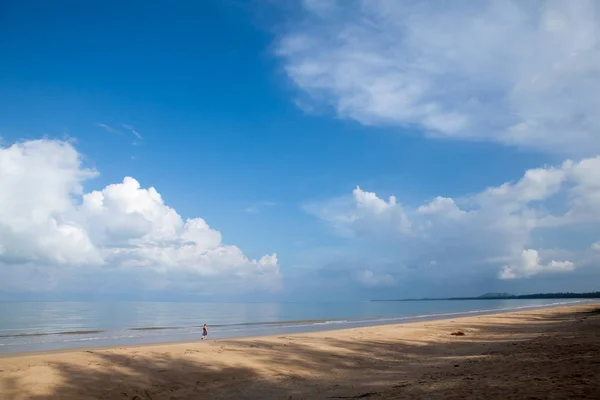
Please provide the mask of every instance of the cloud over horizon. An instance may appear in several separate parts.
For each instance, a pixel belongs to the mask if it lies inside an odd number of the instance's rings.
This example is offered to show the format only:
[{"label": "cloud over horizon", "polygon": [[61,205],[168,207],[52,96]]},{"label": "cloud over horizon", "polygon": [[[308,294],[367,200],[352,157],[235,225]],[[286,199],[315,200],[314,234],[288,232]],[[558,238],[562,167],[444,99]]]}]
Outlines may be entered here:
[{"label": "cloud over horizon", "polygon": [[[357,186],[351,195],[307,205],[304,209],[327,223],[338,234],[351,240],[350,245],[353,249],[361,248],[367,260],[366,265],[354,266],[349,273],[386,276],[385,283],[407,281],[417,278],[438,276],[459,279],[474,275],[481,275],[504,280],[529,278],[540,275],[568,273],[578,268],[593,267],[600,259],[594,252],[600,232],[600,156],[575,162],[565,161],[562,165],[528,170],[519,181],[506,183],[455,199],[441,196],[417,206],[402,205],[392,195],[386,200]],[[596,235],[574,241],[568,239],[566,231],[586,229]],[[388,260],[379,269],[375,260],[382,257]]]},{"label": "cloud over horizon", "polygon": [[142,188],[137,180],[127,176],[122,182],[109,185],[102,189],[84,193],[83,184],[99,172],[82,166],[82,157],[71,143],[43,139],[16,143],[8,147],[0,147],[0,278],[0,289],[7,292],[28,291],[163,291],[212,294],[217,286],[222,293],[280,289],[281,277],[276,254],[266,255],[258,260],[248,259],[237,246],[223,244],[220,232],[213,229],[201,218],[184,219],[173,209],[166,205],[155,188]]}]

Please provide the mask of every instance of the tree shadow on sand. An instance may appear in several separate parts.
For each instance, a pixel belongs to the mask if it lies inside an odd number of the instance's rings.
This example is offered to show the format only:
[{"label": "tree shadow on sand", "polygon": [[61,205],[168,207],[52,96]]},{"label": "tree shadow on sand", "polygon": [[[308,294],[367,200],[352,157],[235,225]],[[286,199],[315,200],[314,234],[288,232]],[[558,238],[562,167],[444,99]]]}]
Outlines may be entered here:
[{"label": "tree shadow on sand", "polygon": [[[206,351],[228,352],[249,362],[240,365],[220,364],[202,361],[202,354],[193,345],[177,356],[145,351],[122,353],[117,350],[90,351],[81,358],[86,364],[57,362],[40,366],[56,376],[59,383],[48,393],[37,391],[34,382],[24,382],[0,373],[0,398],[8,400],[93,399],[153,400],[224,399],[283,399],[386,398],[390,399],[539,398],[596,398],[600,390],[600,316],[588,313],[582,314],[539,313],[519,321],[516,316],[499,316],[494,324],[465,323],[459,320],[444,323],[442,332],[426,335],[418,339],[360,337],[360,330],[349,340],[336,339],[335,334],[309,339],[300,335],[282,336],[276,342],[258,338],[242,341],[228,340],[208,342]],[[449,334],[459,328],[466,336],[456,337]]]}]

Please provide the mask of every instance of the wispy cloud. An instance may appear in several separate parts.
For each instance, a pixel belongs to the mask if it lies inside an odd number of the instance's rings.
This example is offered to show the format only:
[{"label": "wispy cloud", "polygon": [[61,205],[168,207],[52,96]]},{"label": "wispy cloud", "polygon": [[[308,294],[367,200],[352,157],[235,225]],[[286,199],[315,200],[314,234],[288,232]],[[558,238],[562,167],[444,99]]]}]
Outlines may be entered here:
[{"label": "wispy cloud", "polygon": [[131,125],[123,124],[122,127],[126,129],[132,133],[135,136],[136,140],[134,140],[133,144],[135,145],[140,143],[143,139],[142,135],[132,126]]},{"label": "wispy cloud", "polygon": [[[131,125],[125,124],[121,124],[122,128],[130,132],[135,138],[131,144],[136,145],[140,144],[143,140],[143,136]],[[125,133],[122,130],[115,128],[107,124],[101,123],[97,123],[94,125],[103,129],[107,132],[114,134],[117,134],[121,135]]]},{"label": "wispy cloud", "polygon": [[258,213],[262,211],[262,210],[266,208],[275,207],[280,205],[280,203],[271,201],[264,201],[256,204],[251,205],[245,208],[244,211],[248,213]]},{"label": "wispy cloud", "polygon": [[98,123],[94,125],[102,128],[106,131],[110,133],[117,134],[122,134],[122,132],[106,124],[100,123]]},{"label": "wispy cloud", "polygon": [[594,94],[600,89],[600,29],[600,3],[592,1],[548,1],[526,2],[513,0],[469,2],[359,0],[304,0],[304,12],[288,24],[278,43],[277,54],[282,58],[287,75],[300,90],[296,104],[305,111],[332,109],[339,117],[352,119],[369,126],[415,127],[428,136],[472,140],[486,140],[538,150],[578,156],[591,156],[600,152],[600,115],[596,112],[600,102]]}]

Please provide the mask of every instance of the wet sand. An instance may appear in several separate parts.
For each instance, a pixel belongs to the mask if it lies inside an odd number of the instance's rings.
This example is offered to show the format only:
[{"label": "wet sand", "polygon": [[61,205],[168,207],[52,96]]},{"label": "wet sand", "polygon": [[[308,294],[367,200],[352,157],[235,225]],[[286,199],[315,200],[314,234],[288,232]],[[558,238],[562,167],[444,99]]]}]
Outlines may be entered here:
[{"label": "wet sand", "polygon": [[589,304],[432,321],[280,336],[121,348],[81,350],[30,355],[16,355],[0,358],[0,399],[12,400],[83,399],[175,400],[200,399],[511,399],[535,398],[544,399],[600,399],[600,304]]}]

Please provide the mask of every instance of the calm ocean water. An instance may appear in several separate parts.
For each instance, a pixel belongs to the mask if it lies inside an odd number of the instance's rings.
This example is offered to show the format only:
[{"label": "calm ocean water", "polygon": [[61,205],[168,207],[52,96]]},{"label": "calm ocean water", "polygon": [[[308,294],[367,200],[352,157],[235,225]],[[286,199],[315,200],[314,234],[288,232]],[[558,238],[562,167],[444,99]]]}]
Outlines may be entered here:
[{"label": "calm ocean water", "polygon": [[113,303],[25,302],[0,302],[0,353],[26,352],[102,346],[115,346],[195,340],[200,338],[203,323],[208,324],[211,339],[280,334],[408,322],[416,320],[456,317],[464,315],[483,314],[516,309],[542,307],[581,302],[577,300],[467,300],[461,301],[362,302],[348,303]]}]

